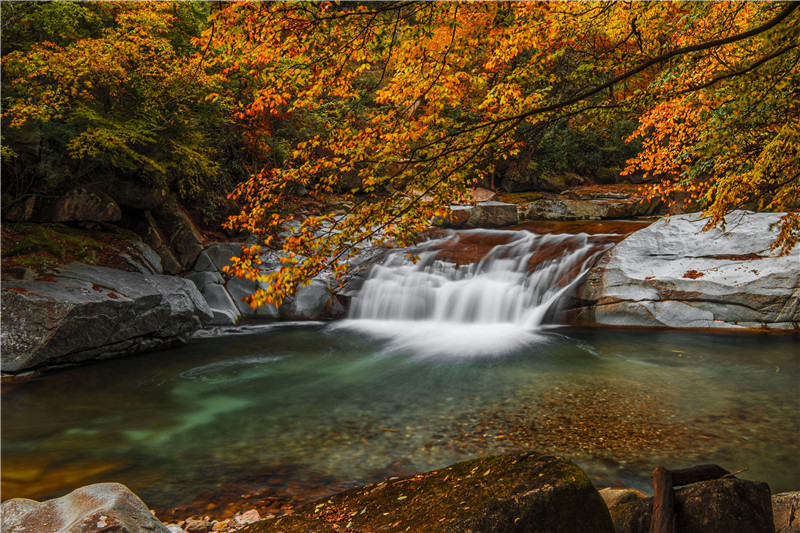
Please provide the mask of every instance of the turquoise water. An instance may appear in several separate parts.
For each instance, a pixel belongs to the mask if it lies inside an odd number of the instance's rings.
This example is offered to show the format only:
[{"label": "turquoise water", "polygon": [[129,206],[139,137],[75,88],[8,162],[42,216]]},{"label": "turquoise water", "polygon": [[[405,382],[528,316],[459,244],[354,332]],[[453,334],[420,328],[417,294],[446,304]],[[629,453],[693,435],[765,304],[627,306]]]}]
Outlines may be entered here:
[{"label": "turquoise water", "polygon": [[31,381],[4,386],[2,406],[2,497],[53,498],[88,482],[117,481],[127,484],[162,516],[198,514],[210,503],[220,513],[229,501],[241,511],[255,506],[263,512],[388,476],[430,470],[473,457],[524,450],[563,455],[581,465],[598,486],[623,485],[649,492],[651,470],[660,464],[672,469],[713,462],[731,471],[749,468],[741,477],[768,481],[773,491],[800,490],[800,337],[793,335],[708,334],[668,331],[544,329],[515,351],[502,356],[465,357],[389,349],[391,343],[332,324],[256,326],[216,332],[177,349],[51,372]]}]

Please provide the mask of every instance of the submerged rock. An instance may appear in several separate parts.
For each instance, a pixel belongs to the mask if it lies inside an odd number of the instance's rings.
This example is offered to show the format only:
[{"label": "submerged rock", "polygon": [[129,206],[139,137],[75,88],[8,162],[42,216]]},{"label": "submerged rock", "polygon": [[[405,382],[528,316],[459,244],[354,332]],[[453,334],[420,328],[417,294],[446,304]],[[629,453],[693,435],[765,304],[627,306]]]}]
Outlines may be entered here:
[{"label": "submerged rock", "polygon": [[[760,533],[774,533],[769,486],[765,483],[730,478],[705,482],[675,491],[675,531],[683,533],[724,533],[737,532]],[[616,505],[610,509],[616,533],[649,533],[653,502],[653,497]]]},{"label": "submerged rock", "polygon": [[115,483],[101,483],[82,487],[62,497],[42,502],[19,498],[8,500],[2,504],[2,533],[26,533],[41,532],[64,533],[169,533],[168,529],[151,514],[147,506],[136,495],[123,485]]},{"label": "submerged rock", "polygon": [[14,372],[45,365],[71,363],[94,359],[103,359],[171,346],[184,342],[190,333],[203,326],[213,316],[210,309],[191,281],[172,276],[150,275],[76,263],[69,263],[55,272],[30,281],[5,280],[2,287],[2,314],[4,321],[2,336],[2,367],[4,371]]},{"label": "submerged rock", "polygon": [[769,249],[777,233],[773,226],[782,216],[778,213],[756,213],[737,211],[728,216],[726,229],[714,228],[702,232],[706,222],[699,214],[679,215],[660,220],[626,238],[600,260],[587,277],[577,312],[578,321],[585,324],[658,327],[800,329],[800,246],[784,257]]},{"label": "submerged rock", "polygon": [[499,456],[463,462],[438,471],[391,480],[354,489],[302,506],[294,515],[257,522],[240,531],[248,533],[328,531],[340,531],[347,527],[355,531],[474,532],[586,532],[601,533],[614,531],[608,510],[598,492],[580,468],[561,457],[523,455]]}]

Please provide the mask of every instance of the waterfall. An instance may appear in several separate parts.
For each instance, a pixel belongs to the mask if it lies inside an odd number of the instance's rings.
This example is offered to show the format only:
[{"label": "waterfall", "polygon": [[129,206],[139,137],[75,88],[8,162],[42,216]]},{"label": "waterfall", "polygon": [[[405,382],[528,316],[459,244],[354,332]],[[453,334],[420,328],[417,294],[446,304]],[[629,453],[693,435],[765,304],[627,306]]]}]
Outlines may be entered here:
[{"label": "waterfall", "polygon": [[600,235],[574,234],[537,234],[527,231],[467,230],[450,232],[444,237],[430,240],[416,247],[395,252],[382,263],[373,267],[367,280],[351,304],[349,319],[338,325],[390,340],[391,348],[429,354],[472,354],[505,353],[544,338],[536,332],[557,307],[559,301],[583,276],[602,252],[612,245]]}]

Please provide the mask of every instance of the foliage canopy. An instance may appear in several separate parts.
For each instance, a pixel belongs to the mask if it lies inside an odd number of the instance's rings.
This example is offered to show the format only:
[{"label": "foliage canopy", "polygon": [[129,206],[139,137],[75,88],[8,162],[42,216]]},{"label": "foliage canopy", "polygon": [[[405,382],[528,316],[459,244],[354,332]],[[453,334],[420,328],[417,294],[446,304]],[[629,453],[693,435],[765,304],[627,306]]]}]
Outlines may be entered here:
[{"label": "foliage canopy", "polygon": [[[736,207],[795,211],[798,197],[798,108],[800,23],[796,4],[648,2],[644,3],[528,2],[511,3],[408,2],[400,3],[234,3],[213,14],[216,33],[208,31],[216,61],[228,79],[245,80],[250,92],[238,96],[239,118],[303,116],[316,127],[296,140],[279,166],[261,169],[232,193],[245,207],[230,223],[272,239],[292,215],[281,211],[293,183],[319,198],[344,189],[353,203],[346,218],[334,222],[333,230],[319,231],[325,216],[309,217],[283,241],[284,250],[296,255],[278,272],[262,277],[247,253],[235,267],[237,273],[267,282],[252,304],[276,303],[324,267],[340,268],[360,244],[378,239],[403,245],[476,180],[493,172],[500,159],[513,157],[524,147],[526,136],[567,120],[579,129],[633,120],[639,124],[629,139],[638,139],[644,147],[627,168],[662,178],[653,192],[687,191],[702,203],[712,225],[724,223],[724,215]],[[786,217],[777,245],[789,248],[798,238],[797,212]]]},{"label": "foliage canopy", "polygon": [[[800,237],[797,207],[800,185],[800,46],[799,4],[763,2],[244,2],[226,3],[178,2],[59,2],[3,3],[3,156],[37,180],[87,180],[98,168],[139,175],[157,184],[179,177],[179,187],[202,190],[205,180],[224,169],[247,175],[230,195],[243,207],[227,224],[262,236],[265,243],[283,248],[289,255],[280,271],[264,275],[258,269],[258,246],[244,251],[232,271],[263,283],[250,304],[278,303],[324,268],[344,272],[348,260],[366,243],[407,244],[477,180],[492,180],[498,169],[529,150],[543,166],[556,170],[587,143],[614,148],[614,162],[628,159],[627,170],[656,178],[653,194],[687,193],[702,204],[711,225],[724,224],[724,215],[737,207],[787,211],[776,246],[788,250]],[[301,193],[314,200],[348,206],[346,216],[310,215],[286,232]]]}]

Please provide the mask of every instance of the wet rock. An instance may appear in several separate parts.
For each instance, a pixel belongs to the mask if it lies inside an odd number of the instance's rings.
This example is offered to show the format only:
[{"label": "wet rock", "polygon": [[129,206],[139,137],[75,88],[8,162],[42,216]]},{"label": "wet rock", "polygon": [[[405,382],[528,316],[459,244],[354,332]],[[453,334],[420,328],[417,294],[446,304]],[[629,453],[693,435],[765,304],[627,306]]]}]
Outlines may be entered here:
[{"label": "wet rock", "polygon": [[[769,486],[765,483],[729,478],[700,483],[675,491],[676,531],[683,533],[728,533],[732,532],[773,533],[773,521]],[[616,505],[609,510],[617,533],[649,533],[652,513],[653,497]]]},{"label": "wet rock", "polygon": [[207,533],[211,531],[213,526],[211,522],[207,520],[191,519],[185,521],[183,529],[188,533]]},{"label": "wet rock", "polygon": [[771,496],[773,514],[774,530],[777,533],[800,533],[800,491],[795,491],[776,494]]},{"label": "wet rock", "polygon": [[349,528],[360,531],[459,531],[492,532],[520,531],[539,532],[614,532],[610,517],[602,499],[584,473],[572,463],[560,457],[523,455],[499,456],[463,462],[441,470],[360,487],[306,505],[298,509],[294,515],[258,522],[240,530],[248,533],[317,531],[326,532]]},{"label": "wet rock", "polygon": [[245,512],[240,515],[235,516],[235,520],[238,525],[242,526],[250,524],[262,520],[257,510],[252,509]]},{"label": "wet rock", "polygon": [[625,488],[612,488],[610,487],[599,490],[599,493],[609,509],[617,505],[647,498],[645,494],[639,491]]},{"label": "wet rock", "polygon": [[579,322],[605,325],[708,328],[731,327],[778,329],[800,329],[800,247],[783,257],[769,250],[777,231],[771,226],[781,218],[781,213],[756,213],[737,211],[728,216],[726,230],[718,228],[702,231],[706,221],[697,214],[680,215],[661,220],[629,236],[603,257],[587,276],[582,293],[583,302],[577,312]]},{"label": "wet rock", "polygon": [[53,533],[92,533],[96,532],[123,533],[169,533],[169,529],[154,517],[143,502],[125,486],[117,483],[101,483],[80,488],[60,498],[40,502],[24,499],[12,499],[2,503],[2,533],[55,532]]},{"label": "wet rock", "polygon": [[466,224],[466,227],[483,228],[494,228],[507,226],[516,224],[518,222],[516,205],[494,201],[489,201],[485,202],[479,202],[474,205]]},{"label": "wet rock", "polygon": [[2,313],[4,320],[2,339],[2,370],[14,372],[44,365],[69,363],[120,356],[170,346],[185,341],[189,333],[203,326],[213,316],[210,309],[192,282],[177,277],[141,274],[71,262],[54,273],[32,281],[6,281],[2,289]]}]

